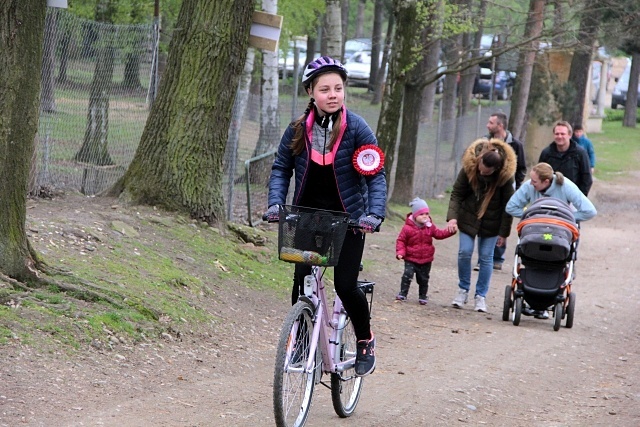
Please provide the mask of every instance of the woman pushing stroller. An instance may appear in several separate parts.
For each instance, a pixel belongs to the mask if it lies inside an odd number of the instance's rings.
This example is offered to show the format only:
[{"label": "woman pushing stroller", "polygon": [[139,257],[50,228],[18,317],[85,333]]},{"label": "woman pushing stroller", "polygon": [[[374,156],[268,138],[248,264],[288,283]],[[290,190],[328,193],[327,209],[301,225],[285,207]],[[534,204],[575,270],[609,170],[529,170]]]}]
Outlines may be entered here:
[{"label": "woman pushing stroller", "polygon": [[547,163],[539,163],[532,168],[530,175],[531,179],[523,183],[519,189],[511,196],[506,206],[506,212],[512,216],[520,218],[529,204],[542,197],[553,197],[561,200],[571,205],[576,210],[573,212],[576,222],[589,220],[595,216],[597,212],[593,204],[579,189],[575,184],[559,172],[554,172],[551,166]]},{"label": "woman pushing stroller", "polygon": [[[572,181],[565,177],[559,172],[554,172],[552,167],[546,163],[539,163],[532,168],[530,173],[531,179],[525,182],[512,196],[507,203],[505,211],[512,216],[521,218],[530,204],[543,197],[549,197],[557,199],[570,205],[574,219],[579,227],[580,222],[593,218],[597,213],[593,204]],[[532,310],[528,307],[524,307],[523,314],[533,315],[537,318],[545,319],[549,317],[547,310]],[[577,250],[577,241],[575,246]]]}]

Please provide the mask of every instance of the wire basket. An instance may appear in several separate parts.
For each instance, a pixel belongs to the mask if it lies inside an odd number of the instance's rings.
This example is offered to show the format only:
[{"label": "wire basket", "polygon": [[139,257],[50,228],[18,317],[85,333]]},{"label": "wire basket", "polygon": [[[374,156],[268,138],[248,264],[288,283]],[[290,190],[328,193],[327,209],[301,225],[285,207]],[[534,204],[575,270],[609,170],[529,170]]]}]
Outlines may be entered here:
[{"label": "wire basket", "polygon": [[330,211],[281,204],[279,212],[279,230],[278,241],[279,259],[287,262],[321,266],[335,266],[338,262],[348,225],[349,213]]}]

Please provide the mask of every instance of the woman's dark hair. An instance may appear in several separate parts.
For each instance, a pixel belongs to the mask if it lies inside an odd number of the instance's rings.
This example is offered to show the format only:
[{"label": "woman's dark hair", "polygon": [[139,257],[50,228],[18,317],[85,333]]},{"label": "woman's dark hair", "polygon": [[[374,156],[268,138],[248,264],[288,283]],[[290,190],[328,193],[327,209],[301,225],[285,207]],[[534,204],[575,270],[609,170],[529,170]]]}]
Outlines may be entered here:
[{"label": "woman's dark hair", "polygon": [[502,157],[497,150],[498,149],[494,149],[485,152],[481,154],[480,159],[485,166],[490,168],[494,168],[496,171],[502,168],[503,162]]},{"label": "woman's dark hair", "polygon": [[[480,154],[477,156],[477,165],[481,162],[483,163],[485,167],[492,168],[494,169],[494,173],[490,175],[496,177],[500,174],[504,164],[504,159],[498,150],[491,141],[485,143]],[[481,219],[484,215],[488,207],[490,201],[496,191],[497,183],[497,177],[491,181],[485,194],[477,214],[478,219]],[[477,171],[471,178],[470,182],[473,188],[478,188],[478,178],[479,172]]]}]

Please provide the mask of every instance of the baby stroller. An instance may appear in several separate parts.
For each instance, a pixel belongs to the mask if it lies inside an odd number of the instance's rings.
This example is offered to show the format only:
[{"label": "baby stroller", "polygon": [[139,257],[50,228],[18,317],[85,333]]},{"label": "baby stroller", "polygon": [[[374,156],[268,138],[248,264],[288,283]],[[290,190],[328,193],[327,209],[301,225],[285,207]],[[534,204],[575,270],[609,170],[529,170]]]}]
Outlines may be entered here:
[{"label": "baby stroller", "polygon": [[553,330],[559,330],[562,319],[566,318],[566,327],[571,328],[573,324],[576,297],[571,288],[574,272],[574,266],[579,235],[579,229],[569,205],[560,199],[546,197],[537,200],[526,209],[517,227],[519,240],[516,248],[512,284],[506,285],[502,321],[508,321],[512,310],[512,320],[514,325],[519,325],[525,302],[532,310],[543,311],[552,310],[554,318]]}]

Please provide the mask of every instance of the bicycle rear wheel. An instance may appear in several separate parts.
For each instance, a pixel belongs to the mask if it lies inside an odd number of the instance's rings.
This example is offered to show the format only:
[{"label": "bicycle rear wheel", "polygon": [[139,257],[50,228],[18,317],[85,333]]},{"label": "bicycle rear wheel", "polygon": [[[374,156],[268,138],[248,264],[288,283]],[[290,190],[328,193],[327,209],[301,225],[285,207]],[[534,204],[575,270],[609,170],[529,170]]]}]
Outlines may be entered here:
[{"label": "bicycle rear wheel", "polygon": [[[331,391],[333,406],[336,413],[339,417],[344,418],[351,416],[354,412],[359,400],[363,384],[363,378],[355,376],[355,368],[353,364],[349,369],[347,369],[340,373],[331,373]],[[357,340],[352,323],[346,314],[342,314],[339,321],[338,342],[339,344],[336,351],[339,351],[339,361],[342,362],[355,358],[357,350]]]},{"label": "bicycle rear wheel", "polygon": [[275,422],[278,427],[294,427],[304,425],[308,417],[315,385],[315,369],[308,373],[303,372],[307,360],[311,357],[317,361],[317,356],[309,354],[311,341],[314,325],[312,320],[314,308],[311,304],[305,301],[298,301],[290,310],[284,322],[280,336],[276,356],[274,375],[273,398]]}]

